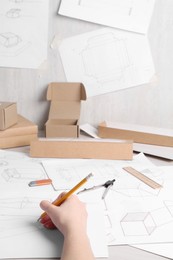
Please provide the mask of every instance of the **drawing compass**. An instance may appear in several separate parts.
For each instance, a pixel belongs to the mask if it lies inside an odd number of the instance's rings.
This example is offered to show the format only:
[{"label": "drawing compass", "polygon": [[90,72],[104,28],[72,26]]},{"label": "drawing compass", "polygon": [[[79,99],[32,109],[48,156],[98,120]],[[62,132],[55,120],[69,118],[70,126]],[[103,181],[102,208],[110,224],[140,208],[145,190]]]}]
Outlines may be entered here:
[{"label": "drawing compass", "polygon": [[78,192],[77,194],[83,193],[83,192],[95,190],[103,187],[105,188],[104,192],[102,196],[102,199],[104,199],[107,194],[109,190],[113,185],[115,181],[115,179],[111,180],[109,180],[104,183],[105,184],[98,185],[88,188],[86,188]]}]

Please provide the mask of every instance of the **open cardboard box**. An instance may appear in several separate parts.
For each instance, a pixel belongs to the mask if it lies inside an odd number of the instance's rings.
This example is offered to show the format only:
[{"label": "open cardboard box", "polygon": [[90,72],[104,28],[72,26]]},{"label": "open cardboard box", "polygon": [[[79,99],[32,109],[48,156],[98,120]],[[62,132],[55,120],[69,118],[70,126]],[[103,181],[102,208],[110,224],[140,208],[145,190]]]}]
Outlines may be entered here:
[{"label": "open cardboard box", "polygon": [[0,130],[4,130],[8,128],[17,123],[17,107],[16,103],[10,102],[0,102]]},{"label": "open cardboard box", "polygon": [[46,137],[79,137],[79,127],[78,123],[80,115],[81,100],[86,100],[86,94],[84,85],[81,83],[58,83],[54,82],[49,84],[47,92],[47,100],[51,101],[48,120],[46,123]]},{"label": "open cardboard box", "polygon": [[140,125],[121,123],[115,122],[117,123],[109,122],[103,122],[99,124],[98,129],[98,136],[102,138],[113,138],[118,139],[133,140],[134,143],[152,144],[153,145],[164,146],[173,147],[173,130],[171,129],[165,129],[161,128],[151,127]]},{"label": "open cardboard box", "polygon": [[1,131],[0,132],[0,148],[10,148],[24,146],[30,145],[30,142],[38,138],[38,126],[34,124],[34,123],[20,115],[18,115],[17,119],[17,123],[14,125],[5,130]]}]

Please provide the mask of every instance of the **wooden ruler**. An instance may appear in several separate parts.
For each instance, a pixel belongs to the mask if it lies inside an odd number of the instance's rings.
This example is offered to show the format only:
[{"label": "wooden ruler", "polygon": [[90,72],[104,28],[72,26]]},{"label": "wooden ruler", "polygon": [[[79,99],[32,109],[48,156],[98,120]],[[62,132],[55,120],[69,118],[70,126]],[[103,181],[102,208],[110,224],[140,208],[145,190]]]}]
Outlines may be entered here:
[{"label": "wooden ruler", "polygon": [[123,169],[129,173],[143,182],[149,186],[154,189],[157,189],[162,187],[163,186],[153,180],[146,176],[140,172],[131,167],[123,167]]}]

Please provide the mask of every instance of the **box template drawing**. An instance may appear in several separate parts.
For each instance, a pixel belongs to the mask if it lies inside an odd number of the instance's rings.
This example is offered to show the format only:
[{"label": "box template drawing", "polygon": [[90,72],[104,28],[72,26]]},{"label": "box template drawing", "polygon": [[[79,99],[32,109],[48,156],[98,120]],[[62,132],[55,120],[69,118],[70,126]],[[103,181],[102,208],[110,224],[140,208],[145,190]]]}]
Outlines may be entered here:
[{"label": "box template drawing", "polygon": [[50,83],[48,87],[47,94],[47,98],[50,102],[50,107],[48,119],[46,123],[46,137],[79,137],[79,127],[78,123],[80,115],[81,100],[86,100],[86,94],[84,85],[81,83],[58,83]]},{"label": "box template drawing", "polygon": [[161,128],[151,127],[140,125],[122,123],[116,122],[117,123],[109,122],[105,122],[107,121],[100,123],[98,127],[98,136],[102,138],[113,138],[118,139],[133,140],[134,143],[139,143],[157,145],[164,146],[173,147],[173,130],[171,129],[165,129]]},{"label": "box template drawing", "polygon": [[10,148],[24,146],[30,145],[30,142],[38,138],[38,126],[34,124],[34,123],[20,115],[18,115],[16,124],[3,131],[0,131],[0,148]]},{"label": "box template drawing", "polygon": [[0,102],[0,130],[4,130],[8,128],[17,123],[17,107],[16,103],[10,102]]}]

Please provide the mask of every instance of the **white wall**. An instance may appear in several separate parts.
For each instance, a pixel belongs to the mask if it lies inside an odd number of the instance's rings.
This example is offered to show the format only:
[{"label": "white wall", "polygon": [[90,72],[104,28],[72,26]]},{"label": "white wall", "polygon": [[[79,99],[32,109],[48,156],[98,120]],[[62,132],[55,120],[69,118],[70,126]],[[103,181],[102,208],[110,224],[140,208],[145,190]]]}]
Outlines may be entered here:
[{"label": "white wall", "polygon": [[[119,121],[168,128],[173,128],[173,36],[173,0],[156,0],[155,6],[148,33],[151,49],[156,70],[156,74],[157,82],[150,84],[136,87],[99,96],[91,97],[87,101],[82,103],[81,119],[81,123],[87,122],[95,125],[104,120]],[[44,65],[37,70],[27,69],[22,69],[0,68],[0,101],[13,101],[17,102],[18,112],[29,119],[38,124],[40,128],[44,126],[44,124],[47,119],[49,104],[46,100],[46,90],[49,82],[56,81],[66,81],[65,76],[57,48],[51,49],[51,44],[55,35],[58,35],[59,41],[67,37],[93,30],[102,27],[102,26],[57,15],[57,11],[59,6],[60,0],[50,0],[50,14],[49,31],[48,54],[48,58]]]}]

